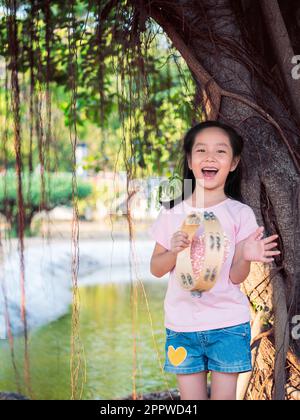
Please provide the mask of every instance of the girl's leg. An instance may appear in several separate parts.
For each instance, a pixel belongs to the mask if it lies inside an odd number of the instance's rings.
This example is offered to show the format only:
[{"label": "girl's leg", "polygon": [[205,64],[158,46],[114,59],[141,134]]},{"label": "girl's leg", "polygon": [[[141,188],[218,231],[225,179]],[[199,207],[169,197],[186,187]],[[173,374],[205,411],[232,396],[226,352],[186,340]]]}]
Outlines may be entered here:
[{"label": "girl's leg", "polygon": [[238,373],[224,373],[212,371],[211,374],[211,400],[236,400],[236,391],[237,385]]},{"label": "girl's leg", "polygon": [[179,388],[180,396],[181,400],[208,400],[207,391],[207,372],[202,372],[190,374],[177,374],[177,380]]}]

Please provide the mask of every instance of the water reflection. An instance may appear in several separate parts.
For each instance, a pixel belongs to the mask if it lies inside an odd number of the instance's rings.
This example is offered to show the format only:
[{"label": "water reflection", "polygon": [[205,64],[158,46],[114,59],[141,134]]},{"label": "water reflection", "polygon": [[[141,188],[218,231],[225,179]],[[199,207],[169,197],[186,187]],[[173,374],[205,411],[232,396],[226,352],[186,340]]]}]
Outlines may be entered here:
[{"label": "water reflection", "polygon": [[[85,351],[87,381],[84,387],[83,399],[107,399],[120,398],[132,392],[133,386],[133,320],[132,283],[111,283],[80,287],[81,306],[80,313],[80,332]],[[137,305],[135,318],[137,359],[136,364],[136,388],[138,393],[166,389],[166,381],[170,389],[177,385],[175,375],[163,373],[160,368],[159,357],[162,366],[164,361],[164,342],[165,336],[163,322],[163,301],[167,285],[165,281],[144,281],[153,327],[153,331],[157,346],[156,350],[153,340],[151,323],[141,284],[137,283]],[[38,399],[70,399],[70,347],[71,311],[67,315],[50,324],[30,333],[30,350],[31,380],[34,397]],[[12,367],[10,349],[7,341],[0,341],[0,390],[6,390],[17,391],[16,376]],[[21,377],[23,370],[23,341],[20,337],[15,339],[15,348],[17,368]],[[26,394],[23,382],[20,391]]]}]

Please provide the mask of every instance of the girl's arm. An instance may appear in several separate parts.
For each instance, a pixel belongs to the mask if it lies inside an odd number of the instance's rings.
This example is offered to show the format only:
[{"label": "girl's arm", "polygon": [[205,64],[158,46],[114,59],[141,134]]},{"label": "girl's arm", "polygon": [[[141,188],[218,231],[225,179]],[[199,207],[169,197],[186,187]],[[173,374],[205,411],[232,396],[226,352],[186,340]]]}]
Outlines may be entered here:
[{"label": "girl's arm", "polygon": [[243,240],[236,244],[235,252],[230,270],[229,275],[230,278],[233,284],[239,284],[243,282],[247,277],[248,276],[250,271],[251,261],[246,261],[243,257],[243,247],[245,240]]},{"label": "girl's arm", "polygon": [[171,251],[169,251],[158,243],[156,241],[156,244],[151,258],[150,267],[151,274],[152,274],[156,277],[161,277],[170,271],[175,267],[176,261],[176,254],[175,254]]},{"label": "girl's arm", "polygon": [[172,249],[168,250],[157,242],[154,249],[150,264],[150,270],[153,275],[157,277],[161,277],[165,274],[169,272],[174,268],[176,264],[177,254],[185,248],[189,246],[190,242],[188,239],[188,235],[186,232],[178,231],[172,235],[171,242],[171,248]]}]

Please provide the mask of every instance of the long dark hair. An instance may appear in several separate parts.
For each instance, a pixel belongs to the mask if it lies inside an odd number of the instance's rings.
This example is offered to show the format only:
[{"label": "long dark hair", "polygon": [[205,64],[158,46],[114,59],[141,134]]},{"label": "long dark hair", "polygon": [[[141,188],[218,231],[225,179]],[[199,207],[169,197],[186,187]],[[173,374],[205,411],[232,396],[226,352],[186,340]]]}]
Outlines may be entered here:
[{"label": "long dark hair", "polygon": [[[196,181],[193,172],[189,167],[188,162],[188,157],[191,156],[192,149],[195,141],[196,135],[203,130],[207,128],[214,127],[222,129],[225,131],[229,138],[233,153],[233,157],[241,156],[244,144],[243,139],[236,131],[235,129],[219,121],[210,120],[198,124],[189,129],[186,133],[183,140],[182,155],[183,162],[181,162],[182,184],[182,193],[177,197],[169,201],[163,201],[159,200],[160,204],[167,208],[171,208],[185,199],[188,198],[184,194],[184,180],[192,180],[192,188],[191,195],[196,187]],[[238,164],[234,171],[230,171],[225,182],[224,191],[226,196],[244,203],[241,191],[241,183],[243,172],[241,158]]]}]

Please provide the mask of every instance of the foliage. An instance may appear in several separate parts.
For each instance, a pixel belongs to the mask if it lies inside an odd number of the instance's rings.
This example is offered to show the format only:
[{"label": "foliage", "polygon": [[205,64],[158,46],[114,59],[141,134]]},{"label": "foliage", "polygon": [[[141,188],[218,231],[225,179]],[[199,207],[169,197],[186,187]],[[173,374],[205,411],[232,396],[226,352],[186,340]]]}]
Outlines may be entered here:
[{"label": "foliage", "polygon": [[[108,9],[107,2],[82,0],[68,3],[57,0],[41,2],[23,1],[17,10],[18,39],[19,45],[18,70],[20,74],[21,92],[21,103],[22,151],[25,164],[32,158],[34,168],[40,162],[39,148],[42,142],[46,143],[45,137],[39,139],[36,127],[40,125],[41,137],[46,135],[47,122],[45,117],[37,115],[34,107],[33,140],[30,145],[30,123],[31,115],[28,100],[32,95],[42,109],[45,105],[45,91],[48,85],[51,91],[52,123],[49,144],[47,171],[72,171],[72,154],[68,130],[76,123],[78,140],[88,144],[89,152],[86,167],[96,172],[103,170],[126,170],[129,164],[137,167],[137,177],[144,172],[170,175],[176,164],[182,136],[193,118],[194,83],[188,68],[158,25],[152,20],[148,21],[140,40],[132,40],[131,31],[135,23],[127,0],[121,0],[115,8]],[[7,168],[15,165],[12,135],[12,117],[5,110],[5,88],[0,89],[1,127],[7,126],[7,163],[4,150],[0,150],[0,164]],[[0,16],[0,52],[9,67],[11,58],[10,41],[7,26],[7,16],[11,12],[4,7]],[[71,98],[73,78],[76,84],[76,122],[72,111]],[[120,148],[131,150],[132,157],[119,158]],[[72,47],[76,48],[76,63],[72,63]]]},{"label": "foliage", "polygon": [[[46,199],[44,209],[48,211],[59,205],[70,205],[72,202],[72,174],[68,173],[44,173],[45,184],[44,189]],[[14,228],[18,228],[18,220],[19,212],[18,203],[17,176],[13,170],[9,170],[0,176],[0,212],[3,213]],[[31,174],[27,171],[22,174],[22,186],[24,197],[25,228],[28,229],[34,215],[41,210],[42,194],[42,189],[40,173],[36,171]],[[92,192],[92,186],[87,182],[79,179],[77,182],[77,197],[79,200],[88,197]]]}]

